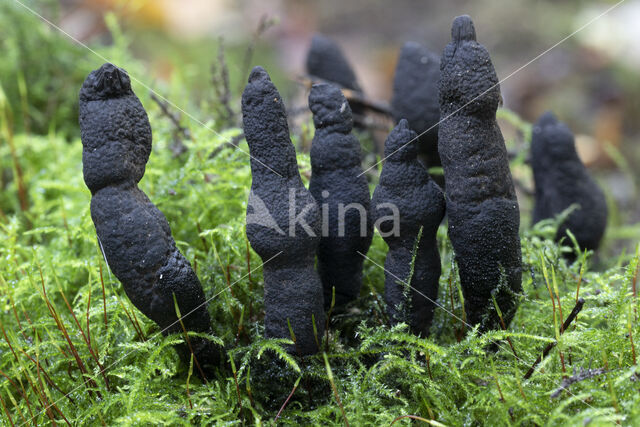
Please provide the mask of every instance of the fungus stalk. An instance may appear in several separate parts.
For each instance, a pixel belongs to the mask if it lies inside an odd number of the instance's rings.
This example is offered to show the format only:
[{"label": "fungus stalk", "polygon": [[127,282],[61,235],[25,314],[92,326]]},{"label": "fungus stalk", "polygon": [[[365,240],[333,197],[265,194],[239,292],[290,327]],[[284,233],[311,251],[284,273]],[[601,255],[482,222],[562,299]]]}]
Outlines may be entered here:
[{"label": "fungus stalk", "polygon": [[264,69],[256,66],[252,71],[242,97],[242,107],[244,131],[251,155],[252,182],[247,211],[246,233],[250,244],[263,261],[265,321],[265,336],[275,338],[290,338],[289,322],[296,338],[296,346],[289,349],[304,355],[315,353],[324,331],[325,320],[322,285],[314,266],[321,229],[320,211],[313,197],[303,185],[298,169],[295,150],[290,140],[286,114],[283,100]]},{"label": "fungus stalk", "polygon": [[445,213],[445,201],[441,190],[429,176],[428,170],[417,160],[416,133],[409,129],[407,121],[403,119],[390,134],[385,143],[385,155],[387,159],[382,170],[379,183],[374,192],[372,200],[372,219],[389,248],[385,262],[385,298],[391,323],[407,322],[415,334],[427,336],[433,316],[438,290],[438,283],[441,271],[441,267],[436,238],[437,229]]},{"label": "fungus stalk", "polygon": [[[397,124],[403,118],[407,120],[410,128],[419,135],[417,146],[419,155],[428,168],[442,166],[438,152],[438,124],[440,117],[440,111],[438,97],[438,82],[440,74],[440,58],[423,46],[415,42],[408,42],[402,47],[396,67],[393,84],[393,94],[391,105],[394,120]],[[441,176],[437,176],[439,183],[443,183]]]},{"label": "fungus stalk", "polygon": [[512,319],[518,306],[518,295],[521,291],[521,250],[518,232],[520,223],[519,210],[508,162],[504,140],[496,121],[496,113],[500,98],[498,79],[486,49],[477,42],[473,23],[468,16],[460,16],[453,21],[452,40],[445,48],[441,59],[440,96],[440,109],[442,120],[439,126],[439,152],[444,171],[449,235],[458,265],[468,322],[480,326],[480,330],[500,329],[500,319],[492,303],[492,292],[502,313],[506,326]]},{"label": "fungus stalk", "polygon": [[352,67],[346,58],[342,50],[334,41],[327,37],[320,34],[315,34],[312,39],[311,45],[307,54],[306,63],[307,72],[312,76],[319,78],[327,82],[338,84],[342,88],[349,89],[358,92],[362,91]]},{"label": "fungus stalk", "polygon": [[[573,135],[567,126],[559,121],[552,113],[548,112],[541,116],[533,128],[531,153],[535,187],[535,203],[533,217],[534,224],[544,219],[551,218],[561,213],[573,204],[577,205],[577,209],[571,212],[566,220],[560,226],[556,235],[556,240],[563,240],[564,245],[571,246],[571,241],[568,236],[567,229],[574,235],[581,250],[593,250],[597,249],[606,227],[607,219],[607,207],[604,193],[591,176],[577,154]],[[566,258],[572,260],[576,258],[572,251]]]},{"label": "fungus stalk", "polygon": [[[348,89],[360,94],[363,93],[352,66],[347,59],[339,45],[329,38],[320,34],[315,34],[312,39],[311,44],[306,59],[306,68],[309,75],[322,81],[335,84],[344,89]],[[353,103],[351,106],[353,114],[360,117],[365,113],[364,108],[360,105]]]},{"label": "fungus stalk", "polygon": [[[91,214],[102,249],[111,270],[120,281],[128,297],[141,312],[158,324],[164,334],[183,332],[181,322],[188,332],[211,333],[211,321],[202,287],[190,264],[177,248],[167,221],[162,213],[137,186],[144,174],[152,145],[151,129],[146,112],[131,88],[129,76],[124,70],[108,63],[90,73],[84,82],[79,95],[79,118],[83,148],[83,173],[85,182],[91,193]],[[181,357],[188,364],[191,358],[189,346],[200,368],[200,375],[219,364],[221,359],[221,348],[209,340],[198,337],[189,337],[189,343],[176,346]],[[174,298],[182,317],[178,320]]]},{"label": "fungus stalk", "polygon": [[311,148],[311,160],[312,172],[309,189],[318,204],[322,207],[323,229],[318,249],[318,271],[323,285],[325,306],[327,310],[332,298],[332,288],[335,288],[336,305],[341,306],[359,297],[362,280],[363,257],[358,253],[367,254],[372,238],[372,229],[368,216],[370,196],[366,178],[362,173],[359,142],[351,132],[353,124],[351,110],[345,98],[339,88],[328,84],[319,84],[312,87],[309,98],[309,103],[316,129]]}]

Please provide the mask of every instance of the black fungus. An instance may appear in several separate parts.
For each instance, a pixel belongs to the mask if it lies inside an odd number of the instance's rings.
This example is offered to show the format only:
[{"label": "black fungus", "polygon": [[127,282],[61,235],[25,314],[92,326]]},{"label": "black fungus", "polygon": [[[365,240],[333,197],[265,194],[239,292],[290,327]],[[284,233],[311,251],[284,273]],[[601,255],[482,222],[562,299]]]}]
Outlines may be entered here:
[{"label": "black fungus", "polygon": [[311,45],[307,54],[306,63],[307,72],[313,77],[319,78],[328,82],[336,83],[343,88],[353,90],[357,92],[362,92],[361,88],[357,80],[356,75],[340,47],[334,41],[327,37],[316,33],[312,39]]},{"label": "black fungus", "polygon": [[444,171],[449,234],[458,264],[468,322],[474,325],[480,324],[480,331],[500,328],[500,321],[492,301],[493,294],[503,314],[505,325],[510,322],[516,311],[521,291],[521,247],[518,233],[520,220],[519,209],[511,176],[504,140],[496,121],[496,112],[500,99],[498,80],[487,50],[477,42],[473,23],[468,15],[455,18],[452,27],[452,40],[444,50],[441,62],[440,95],[440,106],[442,121],[439,126],[439,151]]},{"label": "black fungus", "polygon": [[[581,249],[596,250],[607,226],[607,207],[604,193],[590,175],[576,153],[574,137],[568,127],[557,119],[550,111],[540,117],[533,129],[531,153],[535,185],[535,205],[533,215],[533,223],[556,216],[574,204],[579,205],[559,227],[556,237],[557,241],[563,239],[564,244],[573,246],[567,234],[567,229],[573,233]],[[567,255],[571,260],[575,255]]]},{"label": "black fungus", "polygon": [[442,166],[438,152],[438,124],[440,117],[440,109],[438,95],[438,82],[440,74],[440,57],[417,42],[407,42],[401,50],[395,70],[391,107],[394,120],[397,124],[403,118],[407,120],[410,128],[418,134],[418,153],[428,167]]},{"label": "black fungus", "polygon": [[[266,71],[260,67],[255,67],[250,75],[242,97],[242,107],[244,131],[250,149],[252,182],[247,211],[247,237],[252,247],[263,260],[265,323],[265,336],[276,338],[290,338],[289,321],[296,339],[295,351],[303,355],[315,353],[323,333],[325,320],[322,285],[314,266],[316,252],[320,238],[321,226],[320,210],[313,197],[303,184],[298,169],[295,150],[290,139],[284,103]],[[317,335],[315,335],[312,318],[315,319]]]},{"label": "black fungus", "polygon": [[[121,282],[128,297],[141,312],[158,324],[164,333],[182,333],[182,328],[178,320],[174,303],[174,295],[186,330],[202,333],[212,333],[211,322],[202,286],[189,263],[176,247],[168,222],[162,213],[137,186],[144,174],[152,145],[151,129],[146,112],[131,88],[129,76],[124,70],[108,63],[90,73],[84,82],[79,95],[79,118],[83,148],[83,172],[85,182],[91,192],[91,214],[102,249],[111,270]],[[190,336],[189,340],[197,362],[205,372],[221,363],[221,348],[208,339]],[[189,363],[190,351],[186,343],[177,347],[181,358]]]},{"label": "black fungus", "polygon": [[[311,45],[306,57],[306,66],[308,74],[313,78],[319,79],[325,82],[336,84],[342,88],[352,90],[362,95],[363,92],[352,67],[346,58],[342,50],[334,41],[327,37],[316,33],[312,39]],[[364,106],[353,101],[350,106],[354,115],[361,116],[364,114]]]},{"label": "black fungus", "polygon": [[385,154],[387,158],[382,170],[379,183],[373,194],[371,216],[383,238],[389,247],[385,263],[385,298],[391,323],[407,322],[415,333],[426,337],[433,317],[441,268],[436,238],[437,229],[445,213],[445,201],[441,189],[429,176],[427,169],[417,160],[416,133],[409,128],[407,121],[403,119],[390,134],[385,143]]},{"label": "black fungus", "polygon": [[312,87],[309,98],[309,106],[313,114],[315,132],[310,153],[312,170],[309,189],[316,201],[321,206],[323,230],[318,249],[318,271],[323,285],[325,308],[330,305],[332,298],[332,288],[335,288],[335,298],[336,306],[343,305],[359,297],[362,280],[363,254],[367,254],[372,238],[372,228],[368,216],[370,197],[367,181],[362,172],[359,140],[351,133],[353,125],[352,114],[347,101],[338,87],[328,84],[317,84]]}]

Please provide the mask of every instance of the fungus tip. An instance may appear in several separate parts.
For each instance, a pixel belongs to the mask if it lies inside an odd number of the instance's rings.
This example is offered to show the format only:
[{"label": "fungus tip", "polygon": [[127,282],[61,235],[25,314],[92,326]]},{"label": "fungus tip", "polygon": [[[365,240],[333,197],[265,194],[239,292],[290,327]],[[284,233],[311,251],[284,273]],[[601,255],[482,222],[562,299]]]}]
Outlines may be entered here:
[{"label": "fungus tip", "polygon": [[[408,120],[402,118],[385,141],[385,156],[388,160],[384,163],[372,201],[371,220],[389,247],[385,261],[385,282],[384,297],[387,304],[388,319],[392,326],[400,322],[406,322],[413,333],[423,336],[428,334],[432,319],[435,305],[427,304],[415,304],[419,294],[433,302],[437,296],[441,265],[436,236],[439,225],[444,215],[445,205],[443,194],[439,188],[432,183],[427,170],[417,157],[416,134],[410,129]],[[385,205],[392,207],[393,216],[386,215]],[[409,277],[403,286],[398,281],[398,277]],[[414,245],[419,238],[420,245]]]},{"label": "fungus tip", "polygon": [[462,15],[455,18],[452,25],[452,40],[456,42],[469,41],[476,41],[476,34],[474,25],[472,20],[470,16],[466,15]]},{"label": "fungus tip", "polygon": [[404,118],[400,120],[397,125],[397,129],[400,131],[403,131],[409,129],[409,127],[407,119],[404,119]]},{"label": "fungus tip", "polygon": [[394,156],[393,160],[402,158],[405,159],[417,156],[415,140],[417,139],[417,134],[410,128],[407,119],[401,119],[397,125],[393,129],[387,138],[384,155],[388,157]]},{"label": "fungus tip", "polygon": [[[532,165],[535,187],[535,202],[533,214],[533,223],[554,217],[573,204],[581,206],[580,210],[571,213],[558,229],[555,238],[556,242],[564,239],[563,246],[572,240],[567,239],[567,230],[571,230],[580,249],[596,250],[605,232],[608,214],[606,198],[602,190],[590,175],[576,152],[574,135],[568,127],[550,112],[545,112],[535,124],[531,141]],[[575,261],[576,255],[573,251],[563,255],[570,262]],[[569,243],[568,247],[574,247]]]},{"label": "fungus tip", "polygon": [[353,69],[339,45],[331,39],[321,34],[315,34],[312,38],[306,59],[306,68],[309,75],[314,79],[320,79],[327,82],[336,84],[341,87],[359,92],[362,92]]},{"label": "fungus tip", "polygon": [[81,98],[88,99],[101,99],[116,98],[127,94],[131,92],[131,88],[130,79],[126,71],[118,67],[111,63],[105,63],[98,69],[91,72],[86,79],[81,90]]},{"label": "fungus tip", "polygon": [[250,74],[248,79],[248,83],[252,83],[258,80],[270,80],[270,78],[268,74],[264,68],[260,66],[255,66],[252,70]]},{"label": "fungus tip", "polygon": [[331,84],[325,83],[319,83],[313,85],[310,91],[309,99],[312,104],[330,100],[339,106],[343,102],[345,98],[340,89],[336,86]]},{"label": "fungus tip", "polygon": [[314,99],[319,96],[323,94],[329,90],[330,85],[326,83],[315,83],[317,84],[313,84],[310,90],[310,99],[312,98]]},{"label": "fungus tip", "polygon": [[316,129],[323,127],[332,127],[335,131],[339,130],[335,127],[341,128],[343,132],[350,132],[352,125],[352,113],[347,101],[341,89],[333,84],[323,83],[312,85],[309,96],[309,107],[313,114],[313,118]]},{"label": "fungus tip", "polygon": [[408,50],[417,50],[421,49],[422,46],[417,42],[413,41],[408,41],[403,45],[403,49]]},{"label": "fungus tip", "polygon": [[310,51],[320,51],[329,48],[333,48],[333,42],[327,37],[319,33],[315,33],[312,38],[311,42]]},{"label": "fungus tip", "polygon": [[540,117],[537,123],[538,128],[539,127],[545,127],[551,125],[557,124],[558,123],[558,119],[557,118],[551,111],[547,111]]}]

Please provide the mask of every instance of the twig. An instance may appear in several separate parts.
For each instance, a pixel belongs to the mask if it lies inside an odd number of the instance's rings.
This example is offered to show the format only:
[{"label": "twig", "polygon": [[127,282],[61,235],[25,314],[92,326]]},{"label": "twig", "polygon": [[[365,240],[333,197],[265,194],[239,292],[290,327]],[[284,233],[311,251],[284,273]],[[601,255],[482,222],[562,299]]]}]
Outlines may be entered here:
[{"label": "twig", "polygon": [[276,21],[273,19],[269,19],[267,15],[262,15],[259,22],[257,27],[253,34],[252,39],[247,47],[243,61],[243,71],[242,78],[239,83],[239,92],[242,92],[244,86],[246,81],[246,78],[249,74],[249,70],[253,57],[256,45],[262,35],[270,28],[276,24]]},{"label": "twig", "polygon": [[[170,111],[168,103],[162,100],[152,92],[151,92],[150,96],[152,100],[156,102],[160,108],[162,113],[171,121],[174,126],[173,135],[173,144],[171,149],[175,157],[188,150],[182,141],[183,138],[191,140],[193,139],[189,129],[180,124],[180,116],[176,113]],[[179,135],[182,134],[182,138]]]},{"label": "twig", "polygon": [[[557,343],[557,340],[548,344],[543,351],[542,355],[538,357],[531,367],[528,371],[523,378],[525,380],[529,379],[535,370],[538,364],[544,359]],[[585,302],[583,298],[579,298],[578,302],[577,302],[572,311],[565,321],[562,328],[560,335],[564,332],[582,309]]]},{"label": "twig", "polygon": [[604,368],[594,369],[586,369],[581,368],[580,373],[576,375],[574,370],[574,376],[564,378],[560,386],[551,394],[551,398],[557,398],[563,391],[568,389],[572,384],[606,373],[608,371]]},{"label": "twig", "polygon": [[159,106],[162,112],[174,125],[177,130],[182,133],[185,138],[191,139],[191,135],[189,129],[185,127],[180,124],[180,119],[178,115],[170,111],[168,103],[164,102],[153,93],[150,94],[152,100],[154,100]]},{"label": "twig", "polygon": [[226,62],[224,47],[224,37],[219,37],[219,47],[217,57],[217,65],[214,61],[211,66],[212,78],[212,85],[218,99],[219,105],[221,105],[224,113],[223,119],[227,124],[232,126],[235,125],[235,120],[236,114],[230,103],[231,99],[231,95],[228,66]]},{"label": "twig", "polygon": [[159,106],[163,114],[173,123],[175,127],[185,138],[190,139],[192,138],[189,129],[185,127],[180,124],[180,118],[178,114],[172,113],[169,109],[169,104],[159,98],[153,93],[150,94],[152,100],[154,100]]}]

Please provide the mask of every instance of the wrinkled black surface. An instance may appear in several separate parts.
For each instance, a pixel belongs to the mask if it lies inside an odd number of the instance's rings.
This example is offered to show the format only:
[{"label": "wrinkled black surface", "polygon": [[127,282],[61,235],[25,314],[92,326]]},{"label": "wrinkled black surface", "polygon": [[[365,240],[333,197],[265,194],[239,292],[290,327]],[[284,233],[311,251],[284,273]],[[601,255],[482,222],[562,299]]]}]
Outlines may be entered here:
[{"label": "wrinkled black surface", "polygon": [[440,99],[441,117],[450,116],[439,125],[439,151],[444,171],[449,232],[459,269],[468,322],[474,325],[479,323],[482,331],[500,328],[499,320],[490,295],[496,288],[496,299],[503,314],[505,323],[510,323],[517,308],[518,300],[516,293],[521,293],[521,250],[518,232],[520,217],[504,141],[496,121],[496,112],[500,97],[498,80],[487,50],[476,41],[473,23],[468,16],[460,16],[453,21],[452,40],[446,47],[441,60]]},{"label": "wrinkled black surface", "polygon": [[[298,169],[294,147],[290,140],[286,114],[283,100],[264,69],[256,66],[252,71],[242,97],[243,125],[251,156],[252,185],[247,212],[247,237],[252,247],[265,263],[263,269],[265,288],[265,333],[267,337],[291,338],[286,319],[289,319],[297,341],[296,350],[303,355],[315,353],[318,349],[313,329],[312,314],[315,319],[319,341],[322,337],[325,321],[322,286],[314,265],[321,229],[320,211],[313,197],[303,185]],[[289,230],[290,216],[295,217],[306,209],[305,218],[312,236],[299,223],[295,227],[295,236]],[[290,203],[294,204],[295,212],[289,210]],[[289,197],[294,192],[295,201]],[[259,220],[249,220],[250,216]]]},{"label": "wrinkled black surface", "polygon": [[[84,82],[79,95],[80,127],[83,146],[83,171],[85,182],[92,194],[91,215],[109,267],[121,282],[127,295],[136,307],[168,333],[183,333],[176,315],[173,297],[174,293],[187,331],[211,333],[211,322],[201,285],[189,263],[177,249],[166,218],[137,186],[144,173],[151,150],[152,141],[151,128],[144,108],[131,89],[129,77],[125,71],[110,64],[104,64],[100,69],[92,71]],[[221,349],[210,341],[200,338],[190,337],[195,356],[203,369],[219,365]],[[181,357],[189,364],[190,350],[184,344],[177,347]]]},{"label": "wrinkled black surface", "polygon": [[402,48],[396,66],[393,84],[393,94],[391,105],[393,116],[396,124],[403,118],[408,121],[409,127],[419,135],[418,144],[418,153],[424,160],[427,167],[435,167],[441,165],[438,149],[438,122],[440,118],[440,109],[438,95],[438,82],[440,74],[440,57],[416,42],[406,42]]},{"label": "wrinkled black surface", "polygon": [[597,250],[606,227],[607,219],[607,208],[604,193],[589,174],[576,153],[574,137],[568,127],[557,119],[550,111],[541,116],[533,128],[531,153],[535,185],[535,205],[533,215],[533,223],[556,216],[573,204],[579,205],[559,228],[556,237],[557,241],[565,237],[564,243],[568,245],[572,244],[566,233],[567,228],[574,234],[581,249]]},{"label": "wrinkled black surface", "polygon": [[[388,156],[382,170],[379,183],[373,194],[371,216],[383,233],[389,232],[393,226],[389,220],[378,224],[378,220],[382,217],[392,215],[392,209],[381,205],[389,202],[397,207],[399,214],[399,236],[392,236],[383,237],[389,248],[385,263],[385,298],[391,323],[405,322],[409,324],[413,332],[423,336],[427,335],[433,317],[434,303],[437,297],[439,276],[441,272],[440,257],[437,247],[436,232],[445,212],[445,201],[441,190],[429,176],[427,169],[418,161],[414,130],[410,130],[407,121],[402,119],[385,141],[385,157]],[[410,277],[412,254],[420,228],[423,227],[416,253],[413,274],[409,283],[413,289],[407,289],[406,284]]]},{"label": "wrinkled black surface", "polygon": [[[362,279],[363,256],[357,253],[367,254],[372,238],[372,228],[368,216],[370,196],[366,178],[362,173],[359,141],[352,133],[352,113],[347,101],[338,87],[328,84],[317,84],[312,87],[309,98],[309,105],[313,115],[315,131],[310,154],[311,158],[312,174],[310,181],[309,190],[321,208],[323,219],[323,231],[318,250],[318,271],[323,285],[325,308],[330,305],[332,297],[332,288],[335,287],[335,306],[346,304],[359,296]],[[358,208],[346,208],[351,204],[355,204]]]}]

